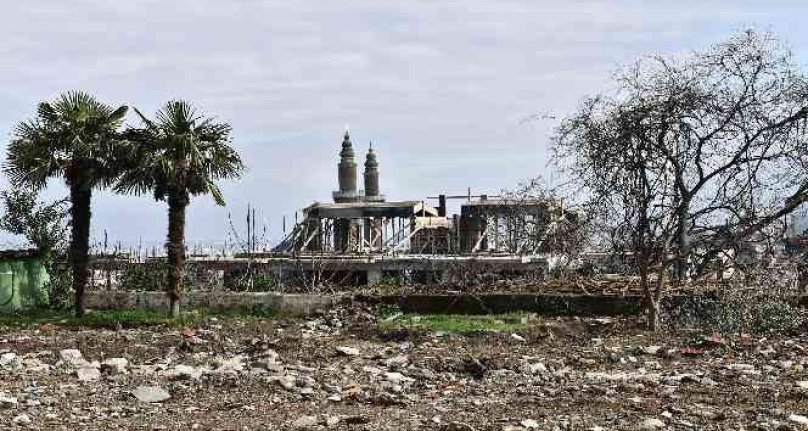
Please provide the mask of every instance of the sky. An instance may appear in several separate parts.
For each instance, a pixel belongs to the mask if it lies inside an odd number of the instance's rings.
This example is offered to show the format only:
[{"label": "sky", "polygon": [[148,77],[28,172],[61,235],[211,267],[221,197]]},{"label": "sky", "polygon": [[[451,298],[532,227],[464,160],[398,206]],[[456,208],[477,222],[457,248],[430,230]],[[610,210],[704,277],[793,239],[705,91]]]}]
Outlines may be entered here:
[{"label": "sky", "polygon": [[[419,200],[439,194],[496,193],[539,175],[552,184],[559,174],[548,157],[551,134],[559,119],[573,112],[581,99],[609,87],[614,71],[646,55],[683,53],[704,49],[748,27],[772,31],[792,47],[801,65],[808,61],[808,34],[803,21],[808,8],[803,1],[680,0],[675,2],[614,0],[419,0],[392,2],[367,0],[280,1],[146,0],[35,0],[4,3],[0,24],[0,142],[3,155],[15,123],[32,117],[37,103],[69,90],[83,90],[111,104],[128,104],[152,113],[169,99],[187,99],[205,114],[233,124],[233,146],[242,154],[248,169],[241,179],[222,184],[228,206],[218,208],[209,197],[195,199],[189,209],[187,232],[189,244],[216,245],[230,237],[229,213],[240,232],[248,203],[257,209],[272,241],[281,237],[284,214],[291,225],[295,212],[315,201],[330,201],[336,182],[338,156],[343,130],[348,124],[360,166],[371,139],[379,158],[381,190],[391,200]],[[93,198],[92,236],[127,245],[159,245],[165,240],[166,206],[148,197],[118,196],[101,190]],[[46,199],[67,194],[60,181],[54,179],[45,192]],[[8,187],[7,179],[1,178],[0,188]]]}]

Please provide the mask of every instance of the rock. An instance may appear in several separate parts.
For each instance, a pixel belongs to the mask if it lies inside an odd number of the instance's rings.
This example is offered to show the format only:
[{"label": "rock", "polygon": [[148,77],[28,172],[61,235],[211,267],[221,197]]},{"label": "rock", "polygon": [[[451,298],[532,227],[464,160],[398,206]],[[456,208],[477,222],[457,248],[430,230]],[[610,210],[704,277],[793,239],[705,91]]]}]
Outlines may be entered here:
[{"label": "rock", "polygon": [[797,388],[804,389],[808,389],[808,381],[797,381],[795,384]]},{"label": "rock", "polygon": [[474,427],[465,423],[457,422],[451,422],[444,427],[442,431],[477,431]]},{"label": "rock", "polygon": [[18,403],[18,401],[16,397],[8,396],[3,393],[0,393],[0,407],[7,408],[16,406]]},{"label": "rock", "polygon": [[299,429],[303,429],[315,427],[318,423],[317,417],[313,416],[302,416],[290,424],[295,428]]},{"label": "rock", "polygon": [[296,377],[292,375],[281,375],[279,376],[273,376],[269,377],[268,381],[272,382],[276,382],[285,389],[290,390],[294,389],[296,387],[297,381]]},{"label": "rock", "polygon": [[164,375],[170,379],[179,380],[196,380],[200,378],[205,372],[192,366],[179,364],[173,367],[173,368],[162,373]]},{"label": "rock", "polygon": [[13,352],[8,352],[0,354],[0,367],[14,367],[19,365],[19,357]]},{"label": "rock", "polygon": [[641,349],[643,353],[650,355],[656,355],[660,352],[661,348],[661,346],[646,346]]},{"label": "rock", "polygon": [[60,351],[60,357],[63,362],[72,366],[77,367],[87,363],[82,354],[79,350],[75,349],[66,349]]},{"label": "rock", "polygon": [[16,424],[17,425],[30,425],[32,422],[31,418],[26,414],[21,414],[16,416],[12,419],[12,423]]},{"label": "rock", "polygon": [[216,368],[215,373],[237,373],[243,371],[245,368],[244,359],[245,359],[242,355],[238,355],[228,359],[223,359],[219,361],[220,365]]},{"label": "rock", "polygon": [[532,419],[525,419],[520,422],[521,426],[527,429],[538,429],[540,424],[536,421]]},{"label": "rock", "polygon": [[101,374],[98,368],[90,367],[81,367],[76,369],[76,374],[79,380],[79,381],[86,382],[96,381],[100,379]]},{"label": "rock", "polygon": [[129,363],[126,358],[119,357],[117,358],[110,358],[101,363],[101,370],[106,373],[114,375],[126,374],[129,371],[127,370]]},{"label": "rock", "polygon": [[548,371],[547,367],[541,362],[529,364],[525,364],[525,371],[529,374],[534,375],[547,373]]},{"label": "rock", "polygon": [[513,333],[510,335],[511,339],[512,339],[519,342],[525,342],[526,340],[525,338],[515,333]]},{"label": "rock", "polygon": [[397,372],[388,372],[384,373],[385,380],[386,380],[392,383],[399,383],[413,381],[413,379],[402,374]]},{"label": "rock", "polygon": [[802,415],[796,414],[791,414],[788,416],[788,420],[795,423],[802,425],[804,427],[808,427],[808,417]]},{"label": "rock", "polygon": [[663,428],[667,425],[659,419],[655,418],[649,418],[640,423],[638,427],[639,430],[649,430],[649,431]]},{"label": "rock", "polygon": [[169,393],[165,390],[159,387],[153,386],[140,386],[131,392],[139,401],[147,403],[159,403],[167,400],[171,397]]},{"label": "rock", "polygon": [[759,374],[754,365],[748,364],[737,363],[733,364],[729,364],[726,368],[730,370],[746,374]]},{"label": "rock", "polygon": [[397,368],[401,367],[405,365],[409,362],[409,358],[405,355],[398,355],[393,357],[392,357],[385,360],[384,363],[388,368]]},{"label": "rock", "polygon": [[589,372],[585,374],[586,378],[591,380],[610,381],[659,381],[663,377],[659,374],[653,373],[647,373],[642,369],[635,372],[617,372],[613,373],[601,372]]},{"label": "rock", "polygon": [[279,358],[279,354],[274,350],[272,349],[268,349],[263,352],[261,356],[265,361],[269,362],[274,363],[278,362]]},{"label": "rock", "polygon": [[325,423],[327,427],[333,427],[340,423],[340,417],[338,416],[327,416],[325,419]]},{"label": "rock", "polygon": [[360,355],[360,353],[358,349],[350,347],[344,346],[339,346],[335,348],[336,352],[344,356],[356,356]]}]

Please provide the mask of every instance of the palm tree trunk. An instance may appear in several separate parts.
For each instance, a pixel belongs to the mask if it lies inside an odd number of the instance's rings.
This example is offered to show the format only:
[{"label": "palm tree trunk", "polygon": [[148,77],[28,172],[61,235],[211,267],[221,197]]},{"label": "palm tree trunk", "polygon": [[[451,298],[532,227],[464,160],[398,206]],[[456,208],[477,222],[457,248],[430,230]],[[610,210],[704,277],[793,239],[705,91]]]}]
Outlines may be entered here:
[{"label": "palm tree trunk", "polygon": [[169,299],[171,316],[175,318],[180,316],[180,300],[183,281],[185,256],[184,234],[185,222],[185,213],[188,202],[187,197],[171,194],[168,200],[168,223],[167,254],[169,267],[167,293]]},{"label": "palm tree trunk", "polygon": [[91,213],[91,203],[92,189],[78,184],[70,184],[71,210],[71,226],[70,260],[72,271],[72,283],[75,296],[75,302],[74,306],[76,316],[83,316],[85,312],[85,290],[88,280],[89,272],[88,268],[89,254],[89,244]]}]

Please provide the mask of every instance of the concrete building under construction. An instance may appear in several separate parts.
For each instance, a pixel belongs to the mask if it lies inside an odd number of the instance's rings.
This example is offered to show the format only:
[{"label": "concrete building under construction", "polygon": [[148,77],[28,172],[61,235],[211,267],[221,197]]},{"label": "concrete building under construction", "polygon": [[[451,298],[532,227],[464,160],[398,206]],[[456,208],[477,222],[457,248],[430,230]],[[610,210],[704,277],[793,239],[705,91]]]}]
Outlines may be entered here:
[{"label": "concrete building under construction", "polygon": [[[546,271],[552,250],[554,231],[559,223],[568,221],[561,200],[476,195],[448,196],[443,194],[420,200],[388,201],[381,189],[379,162],[372,144],[366,153],[363,168],[364,190],[358,188],[358,177],[356,156],[350,136],[347,130],[342,139],[337,168],[338,189],[333,192],[333,202],[316,202],[303,209],[303,218],[275,249],[269,259],[287,259],[291,262],[316,261],[318,270],[343,272],[350,275],[347,279],[375,285],[384,275],[400,276],[405,275],[424,278],[424,274],[445,279],[455,268],[467,273],[469,269],[498,272],[542,274]],[[462,199],[460,214],[447,215],[447,202],[451,199]],[[437,201],[437,207],[429,205],[430,201]]]}]

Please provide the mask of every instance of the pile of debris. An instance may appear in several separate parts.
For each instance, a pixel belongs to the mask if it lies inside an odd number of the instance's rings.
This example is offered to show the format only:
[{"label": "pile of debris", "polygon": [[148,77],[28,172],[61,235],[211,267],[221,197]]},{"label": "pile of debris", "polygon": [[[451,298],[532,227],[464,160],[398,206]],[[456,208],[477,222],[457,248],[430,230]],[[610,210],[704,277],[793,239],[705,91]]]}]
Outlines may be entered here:
[{"label": "pile of debris", "polygon": [[653,336],[623,321],[608,319],[535,319],[529,329],[518,333],[484,333],[468,334],[374,330],[372,313],[337,310],[312,320],[248,320],[212,318],[190,329],[70,330],[52,327],[5,331],[0,343],[0,405],[3,429],[171,430],[268,429],[468,430],[756,429],[765,430],[808,429],[808,339],[802,336],[736,337],[683,335]]}]

